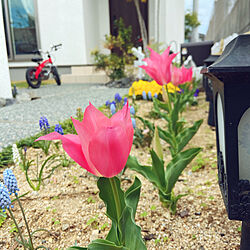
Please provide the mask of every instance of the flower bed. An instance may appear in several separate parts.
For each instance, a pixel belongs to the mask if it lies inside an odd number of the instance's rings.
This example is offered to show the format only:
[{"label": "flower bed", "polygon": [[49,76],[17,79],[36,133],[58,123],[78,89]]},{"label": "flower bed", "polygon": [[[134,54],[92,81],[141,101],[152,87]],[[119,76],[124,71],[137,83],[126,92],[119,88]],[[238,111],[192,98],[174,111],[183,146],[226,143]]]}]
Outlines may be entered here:
[{"label": "flower bed", "polygon": [[[215,139],[215,135],[204,122],[200,129],[191,142],[191,146],[202,146],[204,149],[201,155],[184,171],[176,185],[176,193],[185,192],[190,194],[179,201],[176,215],[170,215],[167,209],[162,207],[159,201],[157,190],[143,177],[139,176],[142,182],[141,198],[139,202],[136,217],[136,223],[142,227],[142,236],[146,241],[147,249],[197,249],[201,248],[208,249],[235,249],[239,248],[240,237],[239,228],[241,223],[228,220],[217,182]],[[66,248],[75,244],[87,246],[93,238],[104,238],[107,234],[111,224],[109,219],[105,215],[104,203],[99,199],[96,184],[96,177],[90,175],[75,163],[69,167],[61,167],[57,169],[52,177],[44,182],[39,192],[32,192],[25,179],[23,171],[19,168],[13,166],[13,171],[17,177],[18,185],[21,190],[20,194],[30,191],[25,197],[21,198],[31,229],[45,228],[50,231],[51,235],[44,232],[38,233],[34,240],[34,244],[42,244],[53,249]],[[0,228],[0,249],[16,249],[15,232],[9,234],[14,225],[9,217]],[[189,124],[198,117],[206,119],[207,104],[203,95],[199,99],[199,107],[190,107],[184,115]],[[132,146],[132,154],[136,156],[141,163],[148,164],[150,160],[149,149]],[[152,102],[136,101],[139,107],[137,114],[145,117],[152,108]],[[127,189],[135,174],[134,170],[126,170],[123,177],[122,186]],[[27,152],[29,158],[36,159],[36,153],[42,161],[45,157],[43,150],[30,148]],[[21,214],[18,206],[14,204],[14,213],[19,223],[21,222]],[[151,119],[160,125],[164,121]],[[165,153],[166,161],[170,155]],[[137,125],[143,127],[138,120]],[[24,231],[24,226],[22,222],[21,227]],[[52,147],[50,153],[54,153]]]}]

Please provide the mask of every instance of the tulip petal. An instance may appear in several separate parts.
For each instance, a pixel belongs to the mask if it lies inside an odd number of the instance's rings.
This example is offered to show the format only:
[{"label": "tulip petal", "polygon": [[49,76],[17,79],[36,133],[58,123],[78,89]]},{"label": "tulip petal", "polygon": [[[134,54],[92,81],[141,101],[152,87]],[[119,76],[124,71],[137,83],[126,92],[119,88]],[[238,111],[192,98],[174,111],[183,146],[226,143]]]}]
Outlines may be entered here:
[{"label": "tulip petal", "polygon": [[94,164],[100,174],[105,177],[109,178],[114,176],[121,172],[121,171],[125,166],[128,157],[130,152],[131,146],[130,149],[126,146],[126,140],[127,134],[123,127],[119,126],[120,127],[106,127],[100,128],[98,132],[94,135],[89,145],[89,154],[91,162]]},{"label": "tulip petal", "polygon": [[[96,132],[93,127],[97,125],[92,125],[96,122],[90,120],[90,122],[93,124],[88,124],[88,121],[85,121],[84,123],[77,120],[71,117],[73,124],[77,132],[81,144],[81,148],[90,169],[92,169],[92,172],[95,172],[95,175],[100,176],[96,168],[91,161],[89,157],[89,144],[92,138]],[[93,130],[90,129],[92,128]]]},{"label": "tulip petal", "polygon": [[95,175],[98,174],[97,172],[90,168],[88,164],[82,151],[82,149],[79,137],[78,136],[78,135],[69,134],[65,135],[62,135],[56,132],[53,132],[44,136],[39,137],[36,141],[43,140],[60,140],[62,141],[62,145],[64,149],[71,158],[77,163],[89,172]]},{"label": "tulip petal", "polygon": [[122,126],[125,131],[127,135],[124,142],[123,143],[124,146],[127,145],[129,151],[130,151],[133,141],[133,137],[134,131],[130,115],[129,106],[127,101],[127,104],[120,110],[114,115],[112,116],[110,120],[111,122],[111,126],[114,127],[118,126]]},{"label": "tulip petal", "polygon": [[97,130],[99,126],[101,126],[106,125],[109,121],[108,117],[105,116],[102,112],[97,109],[89,102],[89,104],[87,108],[85,110],[83,119],[81,123],[84,124],[85,129],[89,131],[88,132],[92,133]]}]

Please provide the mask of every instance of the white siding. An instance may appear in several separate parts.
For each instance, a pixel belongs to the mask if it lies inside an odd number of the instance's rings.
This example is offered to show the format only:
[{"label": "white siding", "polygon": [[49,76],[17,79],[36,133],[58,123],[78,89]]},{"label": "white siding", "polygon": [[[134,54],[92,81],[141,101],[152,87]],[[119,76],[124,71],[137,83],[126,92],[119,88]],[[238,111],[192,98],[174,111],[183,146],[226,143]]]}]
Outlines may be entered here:
[{"label": "white siding", "polygon": [[47,50],[50,46],[50,45],[62,43],[63,44],[62,49],[56,52],[56,65],[72,65],[85,64],[87,63],[86,46],[86,40],[84,26],[82,17],[83,17],[83,0],[76,0],[72,1],[66,0],[37,0],[37,7],[39,31],[39,37],[42,50]]},{"label": "white siding", "polygon": [[12,98],[11,86],[10,79],[8,64],[8,59],[7,54],[5,37],[3,21],[2,10],[2,3],[0,0],[0,60],[1,64],[0,71],[0,98]]},{"label": "white siding", "polygon": [[184,5],[184,0],[153,0],[149,0],[149,38],[156,40],[157,38],[157,28],[156,21],[157,23],[156,10],[156,2],[159,1],[160,6],[159,17],[159,41],[169,46],[172,41],[176,42],[178,46],[177,51],[174,45],[171,47],[176,53],[180,48],[180,44],[184,42],[184,20],[185,12]]}]

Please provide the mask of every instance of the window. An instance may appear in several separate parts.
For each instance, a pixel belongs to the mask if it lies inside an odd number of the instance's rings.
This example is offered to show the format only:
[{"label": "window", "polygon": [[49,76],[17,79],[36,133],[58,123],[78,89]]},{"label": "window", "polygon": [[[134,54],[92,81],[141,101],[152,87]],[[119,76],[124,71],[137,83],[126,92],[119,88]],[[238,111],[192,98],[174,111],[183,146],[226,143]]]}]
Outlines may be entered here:
[{"label": "window", "polygon": [[5,31],[8,55],[10,60],[30,58],[33,50],[37,50],[38,46],[37,37],[36,18],[36,14],[34,0],[2,0],[4,21],[5,27]]}]

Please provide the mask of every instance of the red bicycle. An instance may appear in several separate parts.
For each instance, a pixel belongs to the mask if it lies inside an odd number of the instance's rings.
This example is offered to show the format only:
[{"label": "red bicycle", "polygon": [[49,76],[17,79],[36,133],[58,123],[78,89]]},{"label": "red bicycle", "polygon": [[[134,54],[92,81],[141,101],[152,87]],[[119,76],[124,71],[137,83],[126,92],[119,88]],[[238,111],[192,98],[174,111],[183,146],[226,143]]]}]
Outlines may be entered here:
[{"label": "red bicycle", "polygon": [[[41,84],[42,80],[48,80],[51,74],[52,74],[57,84],[57,85],[61,85],[60,75],[59,77],[58,71],[55,65],[54,66],[52,60],[50,52],[55,51],[56,51],[63,45],[61,44],[57,44],[59,45],[55,45],[51,46],[50,51],[43,52],[42,50],[33,51],[34,54],[37,54],[41,57],[36,57],[31,59],[32,61],[37,63],[39,65],[37,66],[28,68],[26,72],[26,80],[29,86],[33,88],[39,88]],[[44,60],[42,55],[47,55],[48,59]],[[45,69],[45,67],[49,67],[49,69]]]}]

